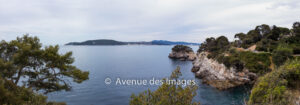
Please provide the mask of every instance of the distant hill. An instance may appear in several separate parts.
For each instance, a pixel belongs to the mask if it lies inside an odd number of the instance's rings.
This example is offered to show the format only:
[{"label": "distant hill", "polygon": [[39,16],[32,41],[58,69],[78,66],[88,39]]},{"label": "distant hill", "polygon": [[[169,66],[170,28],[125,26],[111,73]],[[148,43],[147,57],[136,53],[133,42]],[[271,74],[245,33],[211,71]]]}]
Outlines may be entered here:
[{"label": "distant hill", "polygon": [[102,39],[98,40],[90,40],[82,42],[72,42],[65,44],[68,45],[125,45],[128,43],[113,40],[105,39]]},{"label": "distant hill", "polygon": [[72,42],[65,44],[68,45],[200,45],[199,43],[195,43],[183,42],[177,42],[162,40],[155,40],[148,42],[144,41],[138,42],[123,42],[114,40],[106,39],[100,39],[98,40],[90,40],[82,42]]}]

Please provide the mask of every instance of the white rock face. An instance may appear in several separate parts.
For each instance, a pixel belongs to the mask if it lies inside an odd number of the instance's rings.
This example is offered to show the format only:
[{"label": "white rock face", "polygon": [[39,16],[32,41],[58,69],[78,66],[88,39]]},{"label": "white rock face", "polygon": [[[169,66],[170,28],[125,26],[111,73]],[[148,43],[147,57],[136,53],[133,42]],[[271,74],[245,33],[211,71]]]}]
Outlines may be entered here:
[{"label": "white rock face", "polygon": [[203,82],[217,88],[222,90],[234,87],[248,83],[252,82],[256,77],[257,76],[253,73],[248,72],[248,71],[249,70],[245,69],[241,72],[236,72],[236,69],[232,68],[228,69],[224,64],[221,64],[215,60],[207,58],[208,53],[206,52],[201,52],[203,53],[198,53],[196,59],[193,63],[193,67],[192,71],[195,72],[195,75],[200,78],[201,78]]}]

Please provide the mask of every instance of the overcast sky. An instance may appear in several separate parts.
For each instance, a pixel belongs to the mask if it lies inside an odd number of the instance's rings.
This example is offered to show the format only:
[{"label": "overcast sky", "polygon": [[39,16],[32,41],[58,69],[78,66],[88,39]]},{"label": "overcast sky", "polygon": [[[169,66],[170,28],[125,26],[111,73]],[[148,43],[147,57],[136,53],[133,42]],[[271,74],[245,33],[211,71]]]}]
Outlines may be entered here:
[{"label": "overcast sky", "polygon": [[0,0],[0,40],[11,40],[26,33],[40,38],[43,43],[48,44],[64,44],[71,41],[83,41],[91,39],[113,39],[123,41],[147,41],[160,39],[163,40],[180,41],[201,42],[207,37],[223,35],[228,36],[231,40],[236,32],[246,32],[257,25],[264,24],[282,26],[290,28],[293,22],[300,20],[300,0]]}]

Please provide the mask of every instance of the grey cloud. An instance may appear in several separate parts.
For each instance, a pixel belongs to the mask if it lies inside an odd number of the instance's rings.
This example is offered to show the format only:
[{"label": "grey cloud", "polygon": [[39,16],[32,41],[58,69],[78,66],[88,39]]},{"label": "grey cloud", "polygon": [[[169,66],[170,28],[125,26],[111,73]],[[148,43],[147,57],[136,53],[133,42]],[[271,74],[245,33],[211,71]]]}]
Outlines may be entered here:
[{"label": "grey cloud", "polygon": [[63,44],[72,41],[81,41],[91,39],[96,39],[107,38],[125,41],[135,41],[142,40],[147,41],[157,39],[178,40],[196,42],[202,42],[206,37],[222,35],[225,35],[232,39],[234,34],[240,32],[246,32],[251,29],[260,24],[266,24],[290,27],[293,22],[298,20],[300,13],[299,1],[295,0],[288,0],[284,1],[278,0],[202,0],[71,0],[22,0],[0,0],[0,39],[10,40],[25,33],[29,33],[40,37],[42,41],[47,44]]}]

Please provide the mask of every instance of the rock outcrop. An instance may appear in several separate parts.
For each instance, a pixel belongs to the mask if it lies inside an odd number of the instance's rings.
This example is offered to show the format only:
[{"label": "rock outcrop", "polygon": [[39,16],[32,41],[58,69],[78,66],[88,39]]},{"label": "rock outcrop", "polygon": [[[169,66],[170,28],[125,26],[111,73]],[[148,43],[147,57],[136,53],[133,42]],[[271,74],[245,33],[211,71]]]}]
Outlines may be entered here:
[{"label": "rock outcrop", "polygon": [[184,60],[188,60],[192,61],[196,59],[196,54],[193,52],[176,52],[172,51],[169,55],[170,58]]},{"label": "rock outcrop", "polygon": [[202,53],[198,53],[196,59],[193,63],[193,67],[192,70],[198,78],[202,79],[202,82],[217,88],[218,89],[222,90],[238,86],[249,83],[253,82],[256,78],[256,74],[254,73],[248,72],[248,70],[246,69],[244,69],[240,72],[235,72],[238,71],[233,68],[228,68],[223,64],[221,64],[215,60],[207,58],[208,53],[206,52],[200,52]]},{"label": "rock outcrop", "polygon": [[169,54],[169,58],[176,59],[184,60],[188,60],[192,61],[196,59],[196,55],[193,51],[192,48],[188,47],[189,46],[180,45],[176,45],[176,46],[172,48],[172,52]]}]

